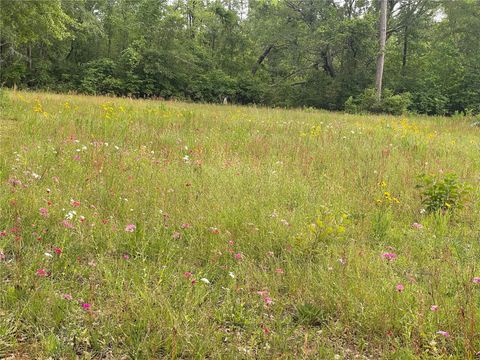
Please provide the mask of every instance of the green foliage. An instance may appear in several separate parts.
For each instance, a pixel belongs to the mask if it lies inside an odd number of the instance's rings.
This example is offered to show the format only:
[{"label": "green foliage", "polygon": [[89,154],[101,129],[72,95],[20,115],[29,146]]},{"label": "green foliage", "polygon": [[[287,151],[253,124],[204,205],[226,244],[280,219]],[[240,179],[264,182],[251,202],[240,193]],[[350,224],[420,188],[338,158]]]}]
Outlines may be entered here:
[{"label": "green foliage", "polygon": [[411,102],[411,97],[409,93],[405,93],[394,95],[392,91],[387,89],[383,92],[381,100],[378,100],[376,94],[375,89],[367,89],[361,94],[357,98],[349,97],[345,104],[345,110],[350,113],[382,113],[400,115],[406,112]]},{"label": "green foliage", "polygon": [[[78,0],[21,1],[1,0],[0,35],[0,82],[2,86],[125,96],[185,99],[202,102],[222,102],[226,97],[231,102],[243,104],[252,103],[286,107],[310,107],[361,112],[401,114],[407,107],[413,112],[434,115],[462,113],[480,114],[480,35],[480,8],[474,1],[462,0],[452,2],[416,0],[395,0],[395,11],[389,12],[389,34],[384,75],[386,92],[382,101],[377,103],[369,90],[375,77],[375,60],[378,52],[377,31],[377,5],[375,1],[276,1],[242,0],[217,1],[101,0],[96,1]],[[438,19],[438,9],[445,17]]]},{"label": "green foliage", "polygon": [[5,110],[7,107],[9,103],[9,100],[7,96],[6,92],[4,88],[0,87],[0,110]]},{"label": "green foliage", "polygon": [[115,61],[108,59],[100,59],[88,63],[85,65],[83,73],[84,74],[80,84],[80,91],[89,94],[113,94],[119,95],[122,87],[122,83],[121,80],[115,77]]},{"label": "green foliage", "polygon": [[327,324],[329,320],[328,314],[320,307],[310,303],[304,303],[295,307],[294,319],[298,324],[312,326],[321,327]]},{"label": "green foliage", "polygon": [[421,182],[417,187],[422,189],[422,205],[423,203],[427,212],[432,213],[440,211],[443,213],[464,207],[465,198],[471,189],[469,185],[464,183],[459,180],[457,175],[451,173],[445,175],[442,177],[424,174],[418,177]]}]

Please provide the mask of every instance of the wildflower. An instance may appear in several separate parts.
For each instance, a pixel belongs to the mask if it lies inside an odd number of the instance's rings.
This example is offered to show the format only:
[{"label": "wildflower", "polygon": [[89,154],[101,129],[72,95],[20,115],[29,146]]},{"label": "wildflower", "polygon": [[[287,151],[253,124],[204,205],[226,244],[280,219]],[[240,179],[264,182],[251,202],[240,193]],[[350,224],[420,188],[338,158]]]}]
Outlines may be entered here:
[{"label": "wildflower", "polygon": [[270,305],[273,304],[273,301],[270,297],[266,296],[267,297],[263,297],[265,298],[263,299],[266,305]]},{"label": "wildflower", "polygon": [[213,234],[219,234],[220,232],[220,230],[218,228],[214,227],[210,227],[210,232]]},{"label": "wildflower", "polygon": [[263,331],[265,334],[269,334],[270,332],[269,328],[262,324],[261,327]]},{"label": "wildflower", "polygon": [[129,258],[129,254],[125,253],[123,256],[123,259],[128,260]]},{"label": "wildflower", "polygon": [[287,220],[283,219],[282,218],[281,223],[286,226],[290,226],[290,225]]},{"label": "wildflower", "polygon": [[4,261],[6,258],[5,254],[1,251],[0,252],[0,261]]},{"label": "wildflower", "polygon": [[242,260],[243,258],[243,257],[242,253],[236,253],[235,255],[234,253],[234,258],[237,260]]},{"label": "wildflower", "polygon": [[177,231],[173,232],[172,237],[172,238],[176,240],[180,239],[182,235],[178,232]]},{"label": "wildflower", "polygon": [[263,290],[255,292],[259,295],[263,297],[268,296],[269,292],[265,290]]},{"label": "wildflower", "polygon": [[53,247],[54,252],[58,255],[60,255],[62,252],[61,248],[55,247]]},{"label": "wildflower", "polygon": [[422,229],[423,227],[423,225],[419,223],[416,223],[416,222],[412,224],[412,228],[417,229]]},{"label": "wildflower", "polygon": [[232,278],[235,278],[235,274],[233,272],[229,272],[229,276]]},{"label": "wildflower", "polygon": [[396,285],[396,289],[399,293],[400,292],[404,291],[404,285],[402,284],[398,284]]},{"label": "wildflower", "polygon": [[438,305],[431,305],[430,310],[434,312],[438,311],[438,307],[439,309]]},{"label": "wildflower", "polygon": [[395,253],[385,252],[387,253],[383,253],[382,256],[385,259],[389,261],[391,261],[397,258],[397,255]]},{"label": "wildflower", "polygon": [[48,217],[48,210],[47,208],[43,208],[43,207],[39,209],[40,214],[44,217]]},{"label": "wildflower", "polygon": [[480,284],[480,277],[474,277],[472,281],[474,282],[472,283],[479,284]]},{"label": "wildflower", "polygon": [[341,265],[346,265],[346,260],[343,258],[339,258],[338,261]]},{"label": "wildflower", "polygon": [[71,199],[70,202],[71,205],[75,207],[79,207],[81,203],[79,203],[81,202],[73,199]]},{"label": "wildflower", "polygon": [[47,252],[46,252],[43,254],[47,257],[48,257],[52,258],[53,256],[51,253]]},{"label": "wildflower", "polygon": [[443,336],[446,338],[448,338],[450,336],[448,332],[440,330],[435,333]]},{"label": "wildflower", "polygon": [[65,300],[69,300],[69,301],[73,300],[73,298],[71,294],[67,293],[63,294],[62,296]]},{"label": "wildflower", "polygon": [[188,272],[184,272],[185,279],[186,277],[187,279],[191,277],[193,274],[192,273],[187,271]]},{"label": "wildflower", "polygon": [[136,229],[136,225],[134,224],[128,224],[127,226],[126,224],[125,231],[128,232],[134,232]]},{"label": "wildflower", "polygon": [[72,223],[71,223],[67,220],[63,220],[63,222],[62,223],[65,228],[72,229],[74,227]]},{"label": "wildflower", "polygon": [[183,223],[181,226],[182,229],[187,229],[191,228],[191,225],[188,223]]},{"label": "wildflower", "polygon": [[36,275],[40,277],[44,277],[48,276],[48,274],[46,270],[42,268],[40,270],[39,268],[36,272]]},{"label": "wildflower", "polygon": [[202,278],[199,280],[206,284],[210,284],[210,281],[209,280],[205,278]]},{"label": "wildflower", "polygon": [[82,303],[81,306],[84,310],[89,310],[91,308],[91,304],[89,303]]},{"label": "wildflower", "polygon": [[65,218],[69,220],[73,219],[73,217],[75,217],[77,213],[75,212],[77,211],[71,210],[73,211],[69,211],[65,216]]},{"label": "wildflower", "polygon": [[279,274],[284,274],[284,270],[280,268],[278,268],[274,271]]}]

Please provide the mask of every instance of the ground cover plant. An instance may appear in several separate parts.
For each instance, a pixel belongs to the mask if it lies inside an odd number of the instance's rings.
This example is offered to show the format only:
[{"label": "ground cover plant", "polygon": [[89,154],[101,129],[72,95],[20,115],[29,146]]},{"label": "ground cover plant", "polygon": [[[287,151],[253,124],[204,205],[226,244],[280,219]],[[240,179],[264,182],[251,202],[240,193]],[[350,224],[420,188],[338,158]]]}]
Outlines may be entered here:
[{"label": "ground cover plant", "polygon": [[0,124],[0,358],[66,358],[154,359],[159,358],[248,358],[375,359],[474,358],[480,350],[480,257],[478,195],[480,130],[465,119],[352,115],[311,110],[289,110],[18,92],[6,92],[2,97]]}]

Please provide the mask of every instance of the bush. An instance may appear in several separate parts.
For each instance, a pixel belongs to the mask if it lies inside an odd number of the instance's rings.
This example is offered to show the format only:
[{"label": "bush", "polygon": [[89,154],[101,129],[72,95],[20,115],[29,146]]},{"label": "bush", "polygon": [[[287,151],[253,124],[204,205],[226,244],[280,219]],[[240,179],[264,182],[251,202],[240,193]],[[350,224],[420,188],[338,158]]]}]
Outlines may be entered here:
[{"label": "bush", "polygon": [[448,102],[448,98],[439,93],[435,92],[435,90],[425,90],[424,92],[422,88],[422,91],[413,93],[412,97],[413,101],[412,110],[417,113],[432,115],[443,115],[447,112],[446,107]]},{"label": "bush", "polygon": [[423,188],[422,195],[422,202],[425,206],[425,210],[430,213],[441,211],[442,213],[463,207],[464,198],[468,193],[470,189],[469,186],[459,181],[457,175],[453,174],[448,174],[441,178],[434,176],[422,174],[419,178],[421,182],[416,188]]},{"label": "bush", "polygon": [[123,86],[122,81],[114,77],[115,67],[115,62],[109,59],[101,59],[93,61],[86,64],[84,71],[84,75],[81,81],[80,91],[89,94],[100,94],[121,95]]},{"label": "bush", "polygon": [[345,104],[345,110],[350,113],[384,113],[398,115],[406,112],[411,102],[411,97],[409,93],[395,94],[390,90],[386,89],[383,93],[380,101],[377,98],[375,89],[367,89],[356,98],[350,97],[347,100]]}]

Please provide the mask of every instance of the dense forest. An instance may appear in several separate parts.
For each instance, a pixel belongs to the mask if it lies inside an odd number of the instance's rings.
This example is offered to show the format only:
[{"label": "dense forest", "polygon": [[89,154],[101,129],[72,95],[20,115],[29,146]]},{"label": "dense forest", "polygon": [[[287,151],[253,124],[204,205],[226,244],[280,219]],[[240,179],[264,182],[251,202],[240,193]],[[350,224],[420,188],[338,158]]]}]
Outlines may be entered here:
[{"label": "dense forest", "polygon": [[[275,106],[301,106],[340,110],[352,105],[356,99],[368,100],[369,89],[374,88],[378,42],[379,4],[373,0],[50,0],[44,1],[0,0],[0,63],[1,67],[0,86],[138,97],[157,97],[206,102],[223,102],[226,97],[231,102],[244,104],[253,103]],[[388,0],[384,84],[385,94],[404,94],[410,111],[429,114],[480,113],[480,0]]]}]

